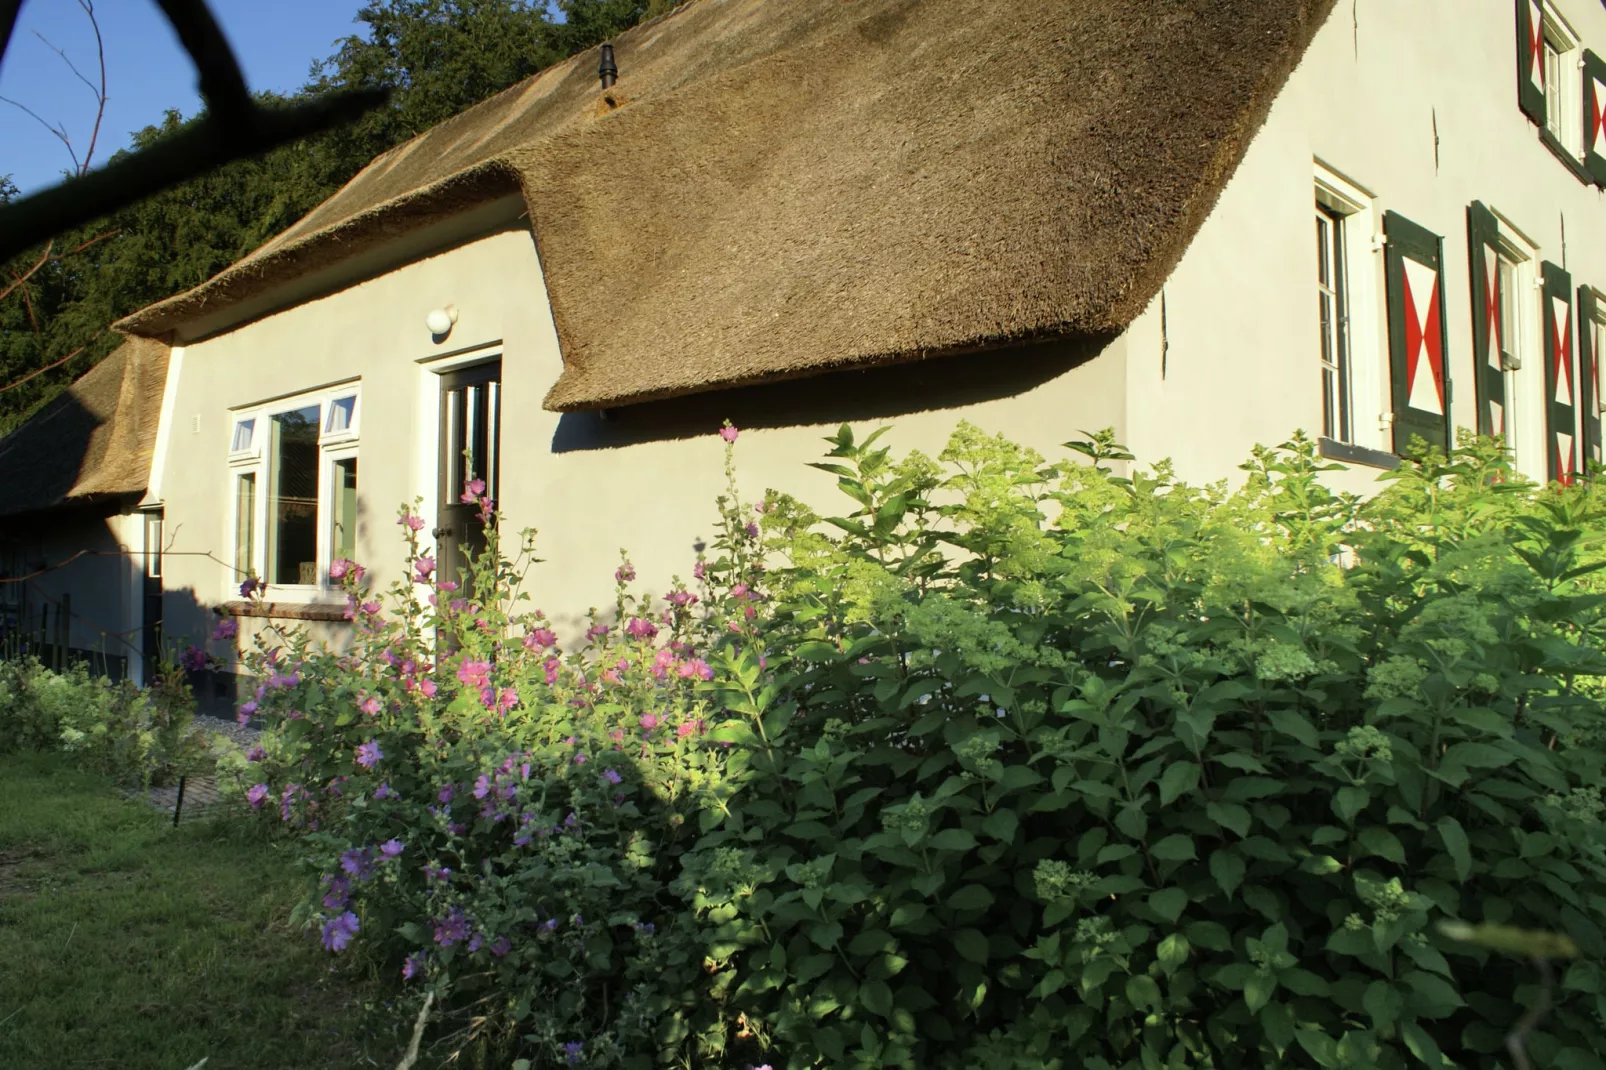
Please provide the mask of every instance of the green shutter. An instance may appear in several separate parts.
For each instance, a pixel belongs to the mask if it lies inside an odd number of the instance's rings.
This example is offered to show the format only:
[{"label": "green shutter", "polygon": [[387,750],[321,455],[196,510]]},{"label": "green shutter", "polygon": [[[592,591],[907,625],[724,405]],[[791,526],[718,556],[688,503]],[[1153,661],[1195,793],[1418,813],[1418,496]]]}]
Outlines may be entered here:
[{"label": "green shutter", "polygon": [[1577,470],[1577,385],[1572,356],[1573,323],[1571,275],[1559,266],[1545,261],[1542,265],[1542,303],[1541,312],[1543,347],[1547,450],[1547,479],[1568,484]]},{"label": "green shutter", "polygon": [[1579,471],[1587,471],[1590,463],[1606,463],[1606,443],[1603,443],[1599,390],[1601,380],[1599,363],[1604,355],[1594,351],[1592,328],[1600,313],[1595,290],[1582,285],[1578,290],[1578,300],[1575,320],[1578,345],[1579,388],[1577,393],[1581,410],[1581,459]]},{"label": "green shutter", "polygon": [[1449,448],[1449,384],[1442,279],[1442,238],[1392,211],[1384,216],[1393,416],[1393,451],[1404,456],[1413,434],[1442,449]]},{"label": "green shutter", "polygon": [[1538,0],[1516,0],[1517,23],[1516,34],[1516,45],[1519,106],[1526,115],[1542,128],[1546,121],[1546,110],[1542,40],[1543,14]]},{"label": "green shutter", "polygon": [[1585,148],[1584,165],[1598,185],[1606,186],[1606,60],[1592,51],[1585,49],[1583,63],[1583,140]]},{"label": "green shutter", "polygon": [[1504,328],[1500,321],[1498,223],[1492,212],[1480,202],[1473,202],[1468,209],[1468,228],[1473,350],[1477,433],[1486,436],[1504,434],[1507,405],[1501,353]]}]

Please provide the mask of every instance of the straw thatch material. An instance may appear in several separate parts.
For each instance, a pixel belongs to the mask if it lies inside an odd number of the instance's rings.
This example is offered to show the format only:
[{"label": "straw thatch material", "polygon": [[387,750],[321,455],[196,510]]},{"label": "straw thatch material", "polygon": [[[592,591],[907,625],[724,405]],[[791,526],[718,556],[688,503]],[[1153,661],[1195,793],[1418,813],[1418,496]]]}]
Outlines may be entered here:
[{"label": "straw thatch material", "polygon": [[382,156],[304,220],[206,285],[137,313],[123,327],[154,335],[375,244],[423,220],[519,186],[528,206],[566,365],[546,404],[557,411],[609,406],[759,381],[1058,335],[1120,330],[1149,302],[1201,223],[1333,0],[697,0],[614,41],[621,79],[611,103],[598,87],[595,50],[552,68]]},{"label": "straw thatch material", "polygon": [[31,513],[63,506],[120,505],[140,497],[146,490],[162,402],[170,349],[148,339],[130,338],[22,425],[0,441],[0,517]]}]

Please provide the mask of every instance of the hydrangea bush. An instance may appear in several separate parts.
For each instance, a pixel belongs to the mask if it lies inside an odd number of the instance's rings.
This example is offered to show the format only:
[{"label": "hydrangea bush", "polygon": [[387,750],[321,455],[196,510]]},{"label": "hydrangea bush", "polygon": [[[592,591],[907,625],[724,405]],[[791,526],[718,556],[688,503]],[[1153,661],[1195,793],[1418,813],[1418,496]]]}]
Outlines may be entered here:
[{"label": "hydrangea bush", "polygon": [[[1104,434],[1067,444],[1084,461],[1058,463],[962,424],[942,455],[900,457],[843,427],[824,462],[853,507],[830,519],[773,490],[750,511],[735,493],[731,426],[719,540],[660,600],[636,592],[628,559],[619,565],[615,603],[570,651],[521,593],[532,537],[507,556],[482,486],[464,490],[486,519],[488,545],[461,577],[442,577],[404,509],[409,580],[377,598],[358,564],[336,564],[351,601],[353,645],[329,652],[295,631],[251,656],[263,687],[250,707],[276,725],[252,760],[248,805],[300,836],[316,875],[301,917],[333,952],[364,941],[400,981],[441,997],[440,1048],[542,1066],[1158,1067],[1164,1065],[1501,1066],[1514,1029],[1538,1066],[1602,1066],[1606,811],[1602,796],[1605,501],[1594,484],[1539,489],[1513,473],[1497,444],[1478,440],[1406,463],[1369,502],[1325,490],[1310,440],[1256,452],[1241,490],[1180,484],[1166,467],[1119,477],[1108,462],[1131,459]],[[1563,935],[1550,943],[1468,942],[1440,921],[1519,926]],[[1496,957],[1504,945],[1541,959],[1581,949],[1557,974]]]}]

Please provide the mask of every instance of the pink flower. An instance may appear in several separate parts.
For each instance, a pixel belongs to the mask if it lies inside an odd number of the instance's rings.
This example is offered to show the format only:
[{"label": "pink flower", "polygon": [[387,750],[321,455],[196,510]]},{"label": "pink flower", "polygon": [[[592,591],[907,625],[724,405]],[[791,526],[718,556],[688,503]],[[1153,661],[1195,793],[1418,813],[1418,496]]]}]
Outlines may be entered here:
[{"label": "pink flower", "polygon": [[706,562],[699,560],[694,564],[693,571],[693,577],[698,580],[704,580],[706,573]]},{"label": "pink flower", "polygon": [[640,716],[639,723],[643,730],[651,731],[658,727],[661,721],[657,714],[650,713]]},{"label": "pink flower", "polygon": [[382,707],[381,701],[376,696],[370,696],[364,700],[359,704],[359,708],[365,713],[369,715],[377,715],[380,711]]},{"label": "pink flower", "polygon": [[515,688],[507,688],[502,690],[498,698],[497,703],[498,710],[504,713],[514,708],[519,703],[519,697]]},{"label": "pink flower", "polygon": [[434,680],[430,678],[425,678],[420,682],[419,687],[420,690],[426,698],[433,698],[438,691],[438,687]]},{"label": "pink flower", "polygon": [[759,528],[757,524],[753,522],[749,522],[745,526],[744,530],[750,538],[757,538],[759,535]]},{"label": "pink flower", "polygon": [[676,608],[684,609],[698,602],[698,596],[682,588],[671,591],[665,595],[665,600]]},{"label": "pink flower", "polygon": [[599,639],[606,636],[610,630],[609,626],[600,624],[596,624],[587,630],[586,635],[587,640],[594,642]]},{"label": "pink flower", "polygon": [[636,572],[631,562],[627,560],[614,572],[616,583],[623,584],[631,582],[636,579]]},{"label": "pink flower", "polygon": [[545,682],[550,685],[556,683],[561,662],[556,658],[550,658],[543,664],[544,676]]},{"label": "pink flower", "polygon": [[480,479],[472,479],[465,484],[465,489],[460,498],[460,502],[464,504],[474,504],[485,491],[485,482]]},{"label": "pink flower", "polygon": [[430,555],[418,558],[414,565],[415,578],[417,583],[427,583],[436,568],[436,559]]},{"label": "pink flower", "polygon": [[466,686],[478,689],[488,685],[491,666],[489,662],[469,660],[465,659],[460,665],[457,672],[458,679]]},{"label": "pink flower", "polygon": [[739,430],[728,422],[720,429],[719,434],[722,439],[727,443],[733,443],[738,439]]},{"label": "pink flower", "polygon": [[409,511],[404,511],[398,520],[398,524],[404,525],[414,532],[422,530],[425,525],[424,517]]},{"label": "pink flower", "polygon": [[694,723],[690,721],[683,721],[677,726],[676,733],[678,738],[683,739],[690,737],[696,731],[696,727]]},{"label": "pink flower", "polygon": [[554,632],[546,628],[537,628],[526,633],[523,640],[523,644],[527,650],[535,651],[548,649],[556,644],[557,638]]},{"label": "pink flower", "polygon": [[707,682],[713,679],[713,670],[705,661],[699,658],[695,658],[682,662],[679,666],[678,671],[681,678],[699,677]]},{"label": "pink flower", "polygon": [[343,579],[349,572],[352,564],[349,560],[343,559],[336,559],[331,562],[329,569],[329,579],[337,581]]},{"label": "pink flower", "polygon": [[658,628],[646,619],[638,617],[632,619],[627,623],[625,631],[628,636],[639,639],[649,640],[656,636]]},{"label": "pink flower", "polygon": [[379,613],[382,607],[378,602],[368,602],[361,605],[361,611],[366,615],[373,616]]},{"label": "pink flower", "polygon": [[588,760],[585,754],[581,753],[576,755],[573,760],[575,765],[584,764]]},{"label": "pink flower", "polygon": [[246,793],[246,798],[253,810],[258,810],[263,806],[269,793],[268,785],[264,783],[259,783],[248,789]]},{"label": "pink flower", "polygon": [[212,639],[221,641],[234,638],[238,633],[238,622],[232,618],[225,618],[218,621],[212,633]]},{"label": "pink flower", "polygon": [[459,584],[451,580],[441,580],[437,585],[437,589],[442,592],[447,593],[454,592],[459,589]]}]

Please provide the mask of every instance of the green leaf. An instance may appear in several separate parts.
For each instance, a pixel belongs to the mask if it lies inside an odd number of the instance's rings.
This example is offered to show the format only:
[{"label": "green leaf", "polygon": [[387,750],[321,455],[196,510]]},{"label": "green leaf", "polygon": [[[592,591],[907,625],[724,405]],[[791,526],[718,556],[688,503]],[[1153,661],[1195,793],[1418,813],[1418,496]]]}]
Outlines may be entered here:
[{"label": "green leaf", "polygon": [[1337,1042],[1325,1033],[1313,1030],[1299,1030],[1296,1034],[1296,1038],[1301,1046],[1320,1067],[1333,1068],[1339,1066]]},{"label": "green leaf", "polygon": [[1004,843],[1013,842],[1019,823],[1017,814],[1011,809],[999,809],[988,815],[981,823],[981,828],[984,833]]},{"label": "green leaf", "polygon": [[1130,803],[1121,808],[1114,820],[1117,829],[1130,838],[1139,841],[1146,839],[1148,828],[1148,818],[1140,804]]},{"label": "green leaf", "polygon": [[1295,710],[1283,708],[1271,711],[1267,716],[1270,726],[1279,733],[1290,737],[1306,747],[1315,748],[1319,746],[1319,737],[1317,731],[1307,718]]},{"label": "green leaf", "polygon": [[995,900],[994,894],[987,887],[977,884],[970,884],[961,888],[948,898],[947,905],[955,910],[968,911],[987,909]]},{"label": "green leaf", "polygon": [[1446,815],[1436,822],[1436,828],[1455,867],[1457,879],[1465,883],[1471,874],[1472,862],[1468,837],[1460,824],[1454,817]]},{"label": "green leaf", "polygon": [[893,996],[890,987],[883,981],[869,981],[860,985],[859,992],[859,1001],[862,1006],[881,1017],[890,1019],[893,1011]]},{"label": "green leaf", "polygon": [[1195,790],[1200,780],[1201,769],[1199,765],[1190,761],[1181,761],[1173,764],[1166,769],[1159,781],[1159,792],[1161,805],[1169,805],[1180,797]]},{"label": "green leaf", "polygon": [[1241,837],[1247,836],[1252,825],[1252,819],[1248,809],[1236,803],[1212,802],[1206,806],[1206,813],[1208,817],[1222,827],[1231,830]]},{"label": "green leaf", "polygon": [[1333,812],[1347,825],[1352,825],[1354,817],[1365,808],[1369,800],[1369,793],[1363,788],[1352,786],[1341,787],[1335,794],[1332,804]]},{"label": "green leaf", "polygon": [[1221,849],[1212,852],[1209,862],[1211,874],[1220,888],[1230,899],[1243,882],[1247,867],[1243,859],[1229,849]]},{"label": "green leaf", "polygon": [[1267,971],[1255,970],[1245,979],[1244,990],[1244,999],[1251,1013],[1256,1013],[1268,1004],[1278,985],[1277,977]]},{"label": "green leaf", "polygon": [[1291,1010],[1286,1004],[1274,1001],[1266,1005],[1260,1013],[1259,1019],[1268,1039],[1276,1049],[1279,1056],[1283,1055],[1294,1039],[1295,1030],[1294,1017]]},{"label": "green leaf", "polygon": [[1191,951],[1187,938],[1180,933],[1173,933],[1162,940],[1157,949],[1157,959],[1162,969],[1170,975],[1186,961]]},{"label": "green leaf", "polygon": [[1401,865],[1405,864],[1406,860],[1404,848],[1397,836],[1387,829],[1373,826],[1362,830],[1358,838],[1361,845],[1369,852]]},{"label": "green leaf", "polygon": [[1175,923],[1188,904],[1188,893],[1180,888],[1167,888],[1155,892],[1148,898],[1148,906],[1165,921]]},{"label": "green leaf", "polygon": [[1128,1001],[1137,1009],[1160,1009],[1162,1005],[1162,996],[1157,982],[1146,974],[1138,974],[1128,979],[1125,988],[1125,994]]},{"label": "green leaf", "polygon": [[1171,834],[1160,841],[1151,850],[1151,854],[1154,858],[1164,861],[1184,861],[1196,858],[1194,842],[1191,837],[1183,834]]},{"label": "green leaf", "polygon": [[843,1059],[844,1049],[844,1042],[840,1033],[836,1028],[829,1026],[814,1028],[812,1035],[813,1045],[835,1065]]},{"label": "green leaf", "polygon": [[986,937],[979,931],[973,928],[960,929],[954,936],[955,950],[966,960],[979,964],[985,964],[989,957],[989,945]]},{"label": "green leaf", "polygon": [[928,842],[931,847],[942,850],[963,851],[976,847],[978,842],[973,834],[967,830],[960,828],[948,828],[940,831],[931,837]]}]

